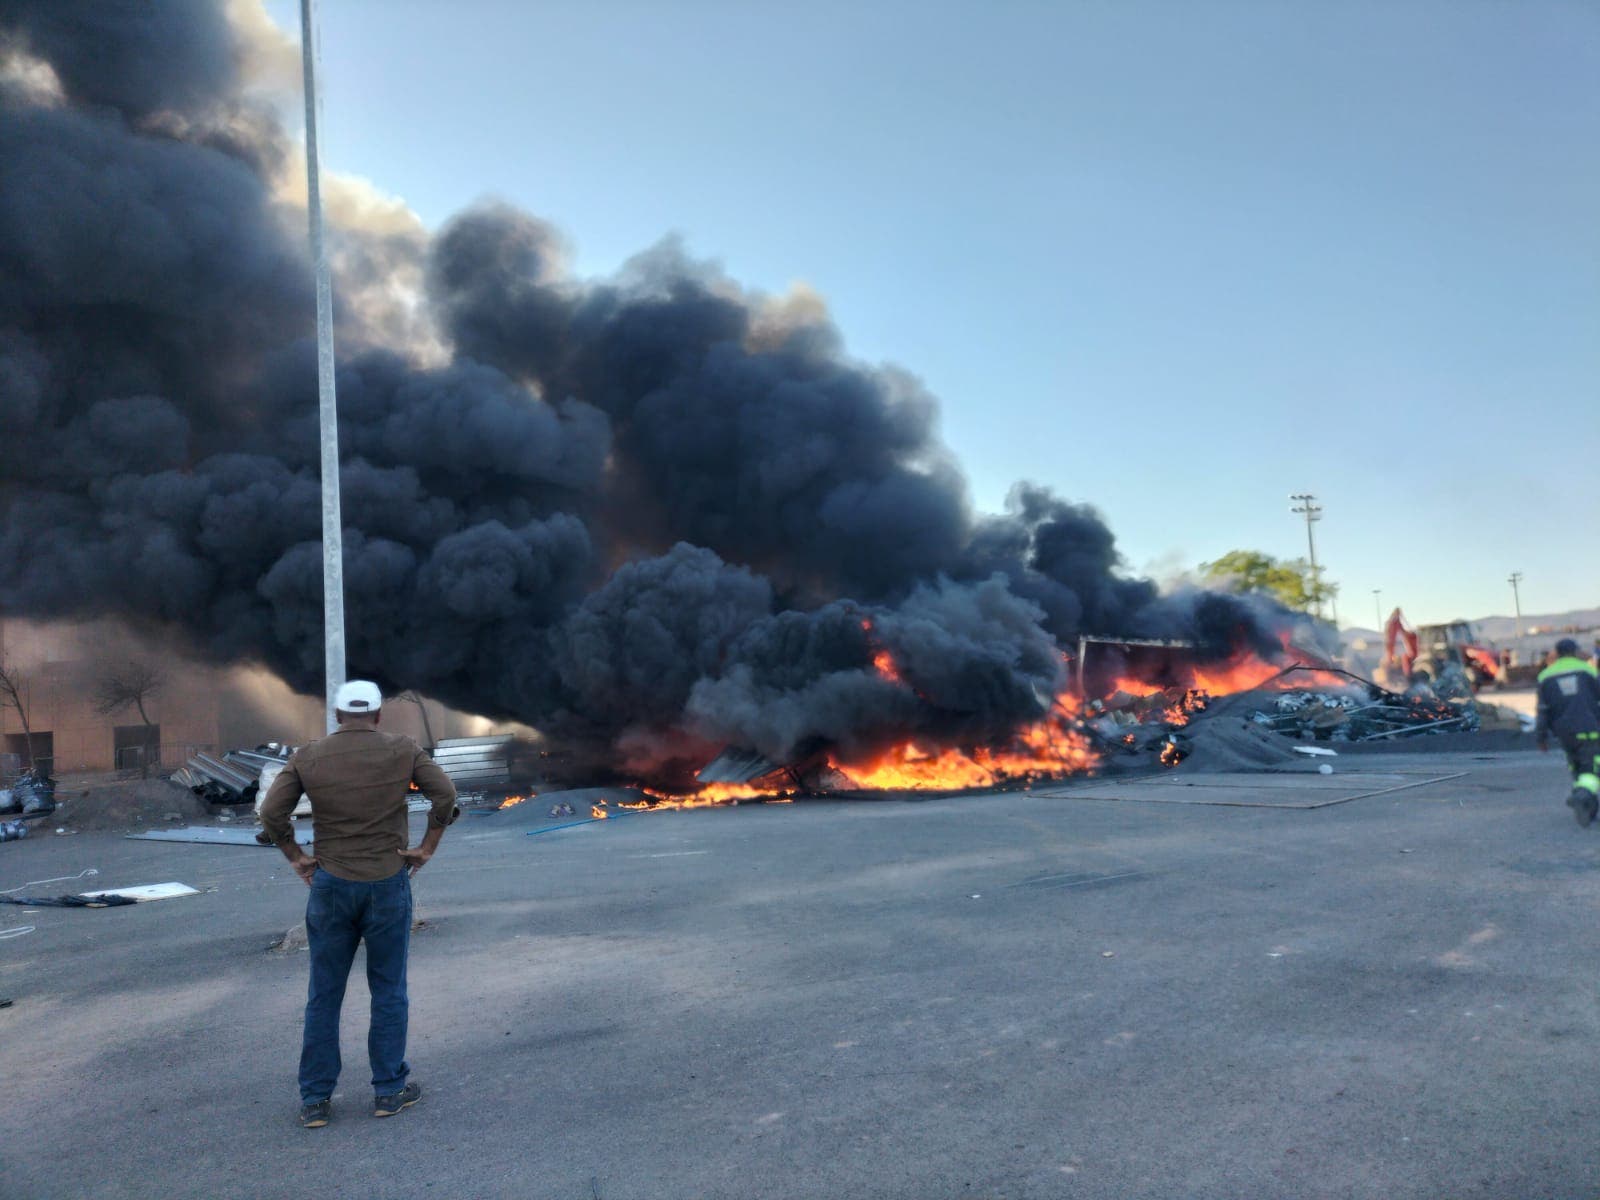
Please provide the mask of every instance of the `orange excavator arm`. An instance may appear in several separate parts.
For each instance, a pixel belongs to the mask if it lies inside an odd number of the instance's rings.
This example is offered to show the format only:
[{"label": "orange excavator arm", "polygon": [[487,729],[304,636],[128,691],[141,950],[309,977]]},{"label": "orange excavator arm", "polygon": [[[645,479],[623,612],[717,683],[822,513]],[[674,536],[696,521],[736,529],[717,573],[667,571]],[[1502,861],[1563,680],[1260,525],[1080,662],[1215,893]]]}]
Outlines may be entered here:
[{"label": "orange excavator arm", "polygon": [[[1405,618],[1400,608],[1396,606],[1385,625],[1385,660],[1408,677],[1419,654],[1419,639],[1416,630]],[[1397,645],[1401,652],[1397,656]]]},{"label": "orange excavator arm", "polygon": [[1498,656],[1492,648],[1478,645],[1463,646],[1463,654],[1469,664],[1473,667],[1484,677],[1491,680],[1500,675],[1500,666]]}]

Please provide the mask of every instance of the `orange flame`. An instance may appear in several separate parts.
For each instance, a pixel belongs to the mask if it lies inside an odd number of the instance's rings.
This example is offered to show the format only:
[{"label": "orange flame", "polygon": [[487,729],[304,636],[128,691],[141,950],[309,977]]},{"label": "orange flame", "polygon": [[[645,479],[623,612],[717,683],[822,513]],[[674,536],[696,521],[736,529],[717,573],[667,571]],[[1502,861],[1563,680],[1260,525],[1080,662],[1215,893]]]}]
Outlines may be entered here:
[{"label": "orange flame", "polygon": [[526,795],[517,795],[507,796],[498,807],[502,809],[513,807],[535,797],[538,794],[531,792]]},{"label": "orange flame", "polygon": [[1163,719],[1167,725],[1180,726],[1188,724],[1194,714],[1205,710],[1210,701],[1210,694],[1205,690],[1198,688],[1189,688],[1178,699],[1163,710]]},{"label": "orange flame", "polygon": [[976,747],[965,751],[956,749],[930,750],[909,741],[867,761],[846,761],[831,755],[828,763],[864,790],[937,791],[964,790],[1085,772],[1097,765],[1098,757],[1085,735],[1060,717],[1054,716],[1023,729],[1004,747]]},{"label": "orange flame", "polygon": [[[873,654],[872,661],[874,669],[883,678],[893,683],[900,684],[905,682],[889,649],[879,647]],[[861,630],[870,636],[874,628],[870,619],[864,618],[860,622]]]},{"label": "orange flame", "polygon": [[1119,692],[1135,697],[1143,697],[1155,694],[1164,690],[1162,685],[1132,678],[1119,678],[1115,683],[1109,696],[1114,696]]},{"label": "orange flame", "polygon": [[[1332,672],[1316,669],[1319,664],[1308,660],[1300,650],[1291,646],[1285,635],[1283,657],[1273,660],[1263,658],[1248,649],[1240,649],[1223,661],[1204,665],[1178,663],[1167,665],[1161,676],[1165,683],[1129,677],[1118,678],[1105,699],[1112,700],[1120,693],[1137,698],[1148,697],[1160,692],[1180,689],[1188,693],[1206,693],[1208,698],[1263,688],[1278,690],[1310,689],[1337,690],[1349,686],[1350,680]],[[1287,675],[1281,674],[1290,667],[1304,667]]]},{"label": "orange flame", "polygon": [[777,784],[770,788],[758,787],[752,784],[712,783],[702,785],[694,794],[676,795],[648,788],[641,788],[651,799],[645,802],[621,805],[628,808],[683,809],[735,804],[744,800],[787,801],[792,799],[793,790]]}]

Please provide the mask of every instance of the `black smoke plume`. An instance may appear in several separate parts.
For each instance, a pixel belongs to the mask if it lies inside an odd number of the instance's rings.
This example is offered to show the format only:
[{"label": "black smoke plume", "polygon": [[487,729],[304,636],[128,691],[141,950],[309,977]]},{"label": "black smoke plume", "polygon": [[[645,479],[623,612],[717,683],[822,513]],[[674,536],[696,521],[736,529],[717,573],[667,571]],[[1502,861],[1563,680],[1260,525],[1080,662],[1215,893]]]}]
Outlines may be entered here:
[{"label": "black smoke plume", "polygon": [[[667,243],[602,282],[572,278],[551,228],[508,207],[468,211],[429,239],[343,222],[337,230],[341,432],[350,672],[606,747],[647,766],[689,747],[735,740],[779,757],[820,742],[858,753],[913,735],[956,745],[994,740],[1042,714],[1064,679],[1062,651],[1082,632],[1197,637],[1208,655],[1270,640],[1253,604],[1214,594],[1162,598],[1150,582],[1123,577],[1113,537],[1095,510],[1019,484],[1004,515],[975,515],[953,457],[937,436],[936,404],[909,374],[852,362],[819,306],[762,299]],[[3,0],[0,28],[0,610],[43,617],[105,616],[181,629],[215,658],[262,660],[303,690],[320,688],[322,619],[312,298],[301,215],[281,199],[290,138],[242,79],[240,35],[207,0]],[[417,307],[443,354],[417,362],[391,322]],[[872,669],[880,650],[893,654],[903,685]]]}]

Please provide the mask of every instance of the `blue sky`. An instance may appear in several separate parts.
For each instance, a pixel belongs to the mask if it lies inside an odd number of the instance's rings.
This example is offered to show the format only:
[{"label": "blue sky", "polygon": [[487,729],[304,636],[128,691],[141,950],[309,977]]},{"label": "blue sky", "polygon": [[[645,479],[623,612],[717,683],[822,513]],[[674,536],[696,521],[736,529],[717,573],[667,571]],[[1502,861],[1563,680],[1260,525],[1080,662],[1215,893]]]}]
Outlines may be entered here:
[{"label": "blue sky", "polygon": [[[324,164],[369,178],[437,225],[474,200],[503,197],[564,229],[581,273],[604,273],[671,232],[745,284],[776,293],[801,280],[825,296],[854,356],[909,368],[941,399],[945,437],[967,469],[979,506],[998,508],[1012,480],[1030,478],[1103,510],[1133,570],[1161,575],[1241,547],[1303,555],[1305,534],[1285,495],[1312,490],[1325,506],[1317,553],[1342,588],[1341,620],[1372,624],[1374,589],[1421,621],[1510,611],[1509,571],[1521,569],[1527,613],[1600,605],[1595,531],[1600,409],[1600,7],[1581,2],[1165,2],[988,3],[551,2],[322,0]],[[299,5],[269,0],[271,15],[296,32]]]}]

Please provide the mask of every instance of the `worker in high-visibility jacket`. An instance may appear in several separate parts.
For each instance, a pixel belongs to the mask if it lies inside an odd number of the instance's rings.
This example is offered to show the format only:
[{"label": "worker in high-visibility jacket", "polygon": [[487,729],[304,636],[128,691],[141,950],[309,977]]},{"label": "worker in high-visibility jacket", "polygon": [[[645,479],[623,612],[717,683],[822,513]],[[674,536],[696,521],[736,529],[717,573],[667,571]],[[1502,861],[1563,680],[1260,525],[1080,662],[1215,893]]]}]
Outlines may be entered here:
[{"label": "worker in high-visibility jacket", "polygon": [[1566,637],[1556,644],[1556,659],[1541,670],[1538,676],[1537,720],[1535,733],[1539,750],[1546,751],[1552,732],[1560,741],[1572,772],[1574,785],[1567,802],[1580,826],[1590,826],[1600,808],[1600,682],[1595,665],[1579,657],[1576,641]]}]

